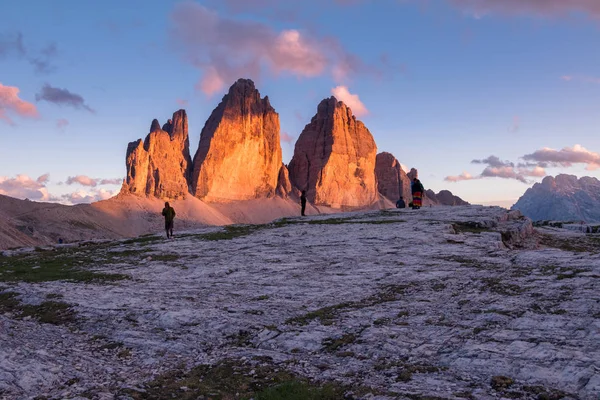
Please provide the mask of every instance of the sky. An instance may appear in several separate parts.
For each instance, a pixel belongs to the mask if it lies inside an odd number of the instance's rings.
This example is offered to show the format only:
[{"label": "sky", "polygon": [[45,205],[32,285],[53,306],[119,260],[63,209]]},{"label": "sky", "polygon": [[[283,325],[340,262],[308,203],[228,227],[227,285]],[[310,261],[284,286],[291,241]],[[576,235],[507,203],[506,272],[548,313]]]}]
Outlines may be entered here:
[{"label": "sky", "polygon": [[280,115],[283,157],[286,164],[291,159],[295,142],[322,99],[333,95],[347,103],[372,132],[379,150],[392,153],[407,168],[417,167],[423,185],[435,191],[447,189],[473,203],[505,204],[516,201],[528,187],[547,176],[562,173],[600,178],[600,0],[251,0],[147,1],[143,0],[84,2],[77,0],[22,0],[4,2],[0,30],[0,195],[74,204],[108,198],[117,192],[126,173],[125,158],[127,143],[146,136],[153,118],[163,123],[180,107],[187,110],[192,156],[198,145],[201,128],[231,84],[239,78],[252,78]]}]

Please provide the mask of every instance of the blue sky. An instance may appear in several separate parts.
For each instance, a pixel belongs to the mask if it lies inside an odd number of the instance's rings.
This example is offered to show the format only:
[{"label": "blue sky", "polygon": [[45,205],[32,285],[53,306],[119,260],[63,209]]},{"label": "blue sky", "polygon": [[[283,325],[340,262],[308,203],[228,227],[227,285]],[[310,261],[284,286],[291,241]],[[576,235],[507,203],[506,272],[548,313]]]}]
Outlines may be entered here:
[{"label": "blue sky", "polygon": [[[535,181],[560,173],[599,177],[600,149],[600,6],[587,0],[510,2],[502,0],[359,0],[281,1],[271,0],[144,1],[138,0],[101,2],[23,0],[4,4],[0,38],[0,191],[14,196],[80,202],[107,197],[120,188],[114,182],[124,177],[126,144],[146,135],[153,117],[164,123],[179,107],[188,111],[191,147],[194,153],[205,121],[233,81],[239,77],[251,77],[280,114],[282,131],[295,139],[316,111],[317,103],[341,86],[359,98],[366,111],[360,117],[374,135],[379,150],[393,153],[405,166],[418,168],[424,185],[436,191],[448,189],[471,202],[515,200]],[[282,142],[284,162],[291,160],[294,142]],[[488,164],[473,164],[471,160],[487,160]],[[501,162],[489,164],[492,154]]]}]

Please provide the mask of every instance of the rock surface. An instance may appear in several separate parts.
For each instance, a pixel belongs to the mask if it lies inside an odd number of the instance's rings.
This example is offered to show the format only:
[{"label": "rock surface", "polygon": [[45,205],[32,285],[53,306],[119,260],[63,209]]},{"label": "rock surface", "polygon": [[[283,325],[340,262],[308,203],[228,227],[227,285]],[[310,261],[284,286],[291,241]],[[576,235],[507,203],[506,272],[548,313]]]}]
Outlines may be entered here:
[{"label": "rock surface", "polygon": [[127,176],[123,186],[123,191],[143,196],[170,199],[178,199],[185,198],[189,192],[188,182],[191,166],[191,159],[189,151],[189,142],[187,116],[185,110],[179,110],[173,114],[172,123],[164,124],[169,131],[162,130],[159,123],[155,118],[151,125],[151,130],[143,142],[142,139],[129,143],[126,156]]},{"label": "rock surface", "polygon": [[194,168],[192,176],[192,192],[194,196],[209,202],[227,202],[273,196],[277,187],[282,161],[279,117],[270,103],[268,97],[262,98],[251,80],[240,79],[233,85],[209,118],[202,131],[198,150],[194,158]]},{"label": "rock surface", "polygon": [[278,179],[278,183],[276,193],[281,197],[285,198],[292,193],[293,188],[289,176],[289,172],[286,166],[282,163],[280,170]]},{"label": "rock surface", "polygon": [[378,192],[392,201],[395,202],[402,196],[407,204],[411,199],[410,180],[406,173],[402,169],[399,161],[391,154],[386,152],[377,153],[375,170],[378,184]]},{"label": "rock surface", "polygon": [[[6,279],[10,264],[36,266],[35,259],[76,263],[83,271],[130,277],[100,285],[70,280],[0,282],[1,293],[13,292],[17,304],[39,305],[50,298],[65,303],[73,314],[73,321],[55,325],[22,316],[17,310],[0,312],[0,397],[9,399],[40,398],[200,398],[234,398],[238,387],[228,387],[229,378],[208,388],[194,380],[175,380],[195,365],[219,365],[226,359],[248,366],[247,375],[256,376],[266,364],[300,379],[347,385],[359,399],[572,399],[597,400],[600,389],[600,309],[598,304],[600,257],[592,236],[553,228],[543,235],[553,239],[542,249],[521,246],[532,237],[531,222],[517,213],[494,207],[466,206],[352,213],[289,219],[247,230],[233,240],[209,240],[216,235],[225,236],[232,230],[212,227],[191,231],[168,242],[156,237],[84,247],[5,252],[0,259],[0,277]],[[49,276],[40,268],[25,270],[28,277]],[[505,376],[511,387],[495,385],[495,376]],[[573,253],[573,244],[588,244],[590,248]]]},{"label": "rock surface", "polygon": [[588,223],[600,222],[600,181],[592,177],[583,177],[579,179],[572,175],[561,174],[555,177],[545,177],[541,183],[534,184],[532,188],[528,189],[512,208],[519,210],[525,215],[533,220],[576,221],[584,221]]},{"label": "rock surface", "polygon": [[351,110],[343,102],[338,102],[335,96],[322,101],[319,105],[316,114],[302,132],[295,146],[294,155],[288,167],[292,184],[300,190],[307,190],[307,198],[312,203],[336,208],[368,206],[378,200],[375,170],[377,148],[372,135],[362,122],[356,119]]},{"label": "rock surface", "polygon": [[427,193],[427,197],[438,205],[449,206],[454,206],[469,205],[469,203],[463,200],[459,197],[455,195],[451,192],[447,190],[443,190],[436,194],[436,193],[428,189]]}]

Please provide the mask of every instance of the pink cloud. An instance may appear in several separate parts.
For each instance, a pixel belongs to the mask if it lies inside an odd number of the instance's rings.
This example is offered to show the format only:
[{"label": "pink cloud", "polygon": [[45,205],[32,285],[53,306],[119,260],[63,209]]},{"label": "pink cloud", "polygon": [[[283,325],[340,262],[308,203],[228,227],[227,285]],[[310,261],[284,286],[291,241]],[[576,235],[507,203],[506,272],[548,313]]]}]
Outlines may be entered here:
[{"label": "pink cloud", "polygon": [[178,98],[177,100],[176,98],[176,102],[179,106],[184,107],[188,106],[189,103],[188,100]]},{"label": "pink cloud", "polygon": [[596,77],[586,76],[578,76],[566,75],[561,77],[562,80],[568,82],[580,82],[596,84],[600,84],[600,78]]},{"label": "pink cloud", "polygon": [[277,75],[285,74],[303,78],[312,78],[326,74],[330,74],[339,82],[358,72],[369,72],[370,70],[359,58],[345,51],[337,41],[330,38],[316,37],[308,33],[294,29],[277,31],[264,23],[223,17],[211,10],[194,2],[185,2],[176,5],[171,17],[171,35],[173,42],[184,55],[184,59],[202,71],[202,77],[195,87],[208,95],[213,95],[240,77],[249,77],[257,80],[266,72]]},{"label": "pink cloud", "polygon": [[471,164],[483,164],[487,165],[480,175],[474,176],[467,172],[457,176],[449,176],[445,178],[446,181],[451,182],[458,182],[462,181],[496,177],[506,179],[514,179],[524,183],[529,183],[528,177],[542,177],[546,176],[546,171],[540,166],[533,164],[534,168],[530,165],[520,165],[516,166],[513,162],[501,160],[499,157],[492,155],[485,159],[480,159],[472,160]]},{"label": "pink cloud", "polygon": [[49,179],[49,175],[47,174],[40,176],[35,180],[24,174],[20,174],[13,178],[4,177],[0,176],[0,194],[21,199],[28,199],[38,201],[57,201],[56,197],[50,195],[45,185]]},{"label": "pink cloud", "polygon": [[560,150],[557,150],[549,148],[543,148],[523,157],[524,160],[538,163],[544,165],[565,167],[569,167],[575,164],[585,164],[587,170],[595,170],[600,168],[600,154],[596,152],[593,152],[578,144],[577,144],[572,147],[566,147]]},{"label": "pink cloud", "polygon": [[367,116],[369,112],[365,105],[364,105],[357,94],[351,94],[346,86],[337,86],[331,90],[331,93],[340,101],[344,102],[353,112],[357,117]]},{"label": "pink cloud", "polygon": [[67,119],[61,118],[63,119],[58,119],[56,123],[56,127],[61,130],[63,130],[69,125],[69,121]]},{"label": "pink cloud", "polygon": [[445,179],[446,181],[451,182],[456,182],[469,180],[478,179],[474,177],[469,173],[467,172],[463,172],[461,175],[455,176],[447,176]]},{"label": "pink cloud", "polygon": [[474,15],[479,16],[492,13],[499,13],[513,15],[561,16],[570,14],[576,12],[581,12],[589,15],[594,18],[600,17],[600,3],[596,0],[448,0],[454,5],[473,13]]},{"label": "pink cloud", "polygon": [[82,190],[67,194],[61,196],[63,202],[70,204],[86,204],[109,199],[110,198],[117,194],[117,191],[108,191],[104,189],[94,189],[90,191],[84,191]]},{"label": "pink cloud", "polygon": [[18,87],[5,86],[0,82],[0,118],[12,125],[14,123],[8,115],[9,112],[24,118],[36,118],[40,116],[35,105],[19,98],[19,93],[20,91]]},{"label": "pink cloud", "polygon": [[295,138],[295,137],[285,132],[284,132],[282,133],[281,134],[281,142],[288,143],[290,144],[294,142]]},{"label": "pink cloud", "polygon": [[94,187],[101,185],[119,185],[122,183],[122,179],[118,178],[113,179],[91,178],[85,175],[77,175],[79,176],[69,177],[68,178],[65,183],[68,185],[78,184],[83,186]]}]

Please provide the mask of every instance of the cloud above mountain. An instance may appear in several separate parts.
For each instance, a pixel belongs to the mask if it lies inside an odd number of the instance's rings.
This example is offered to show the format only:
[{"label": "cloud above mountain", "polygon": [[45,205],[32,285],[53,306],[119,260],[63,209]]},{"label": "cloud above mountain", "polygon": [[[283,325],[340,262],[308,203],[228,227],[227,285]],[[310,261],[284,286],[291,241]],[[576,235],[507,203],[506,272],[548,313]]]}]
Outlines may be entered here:
[{"label": "cloud above mountain", "polygon": [[215,11],[193,2],[185,2],[176,5],[171,15],[170,35],[173,43],[186,61],[201,71],[203,75],[195,87],[208,95],[213,95],[223,90],[224,87],[242,76],[259,80],[263,73],[294,76],[298,78],[312,78],[329,74],[337,83],[343,83],[353,75],[360,72],[373,72],[377,70],[368,66],[357,56],[346,51],[336,39],[317,36],[309,32],[296,29],[287,29],[277,30],[264,23],[242,19],[223,17]]},{"label": "cloud above mountain", "polygon": [[335,96],[337,100],[344,102],[353,111],[354,115],[358,117],[362,117],[370,113],[357,94],[351,94],[347,86],[337,86],[330,91]]},{"label": "cloud above mountain", "polygon": [[93,189],[89,191],[81,190],[72,193],[66,194],[61,196],[61,201],[70,204],[86,204],[94,202],[108,199],[116,195],[117,191],[110,191],[102,188],[100,189]]},{"label": "cloud above mountain", "polygon": [[93,187],[100,185],[121,185],[123,180],[122,178],[109,179],[97,178],[91,178],[85,175],[78,175],[76,176],[68,177],[65,183],[68,185],[78,184],[82,186]]},{"label": "cloud above mountain", "polygon": [[492,155],[484,159],[476,159],[471,161],[472,164],[482,164],[486,166],[480,174],[475,176],[467,172],[463,172],[461,175],[453,176],[448,176],[444,179],[449,182],[456,182],[488,178],[494,178],[513,179],[525,183],[530,183],[529,177],[544,177],[546,173],[545,169],[536,165],[516,165],[512,162],[502,160],[496,156]]},{"label": "cloud above mountain", "polygon": [[581,164],[585,165],[587,170],[595,170],[600,168],[600,153],[593,152],[578,144],[577,144],[572,147],[566,147],[560,150],[557,150],[549,148],[543,148],[527,155],[523,156],[524,161],[534,162],[540,165],[545,165],[555,167],[570,167],[576,164]]},{"label": "cloud above mountain", "polygon": [[28,175],[20,174],[14,178],[4,177],[0,176],[0,194],[21,199],[28,199],[38,201],[54,201],[58,199],[50,195],[46,187],[49,180],[49,174],[45,174],[35,179],[30,178]]}]

